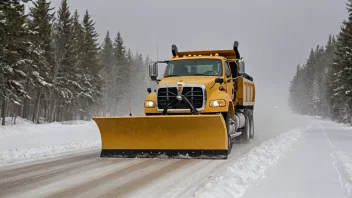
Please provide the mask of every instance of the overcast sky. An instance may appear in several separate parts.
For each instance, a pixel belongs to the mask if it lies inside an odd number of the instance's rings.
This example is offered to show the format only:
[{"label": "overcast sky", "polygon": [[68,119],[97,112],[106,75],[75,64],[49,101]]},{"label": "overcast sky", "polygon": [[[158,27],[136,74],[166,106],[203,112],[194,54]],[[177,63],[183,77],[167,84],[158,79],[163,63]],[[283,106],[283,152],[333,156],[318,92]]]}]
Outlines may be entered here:
[{"label": "overcast sky", "polygon": [[[171,45],[176,44],[180,50],[207,49],[231,49],[235,40],[239,41],[240,52],[246,61],[246,71],[254,78],[257,88],[257,104],[278,105],[285,105],[287,101],[288,87],[297,65],[305,62],[311,48],[319,44],[326,44],[329,34],[335,34],[339,32],[342,21],[347,18],[346,4],[347,0],[235,0],[191,0],[179,0],[175,1],[157,0],[144,1],[130,0],[68,0],[69,5],[72,10],[77,9],[82,17],[87,8],[96,24],[96,28],[102,40],[108,29],[113,37],[120,31],[126,44],[132,51],[150,55],[155,61],[156,57],[156,44],[159,39],[159,59],[169,59],[171,55]],[[61,0],[52,0],[52,6],[58,7]]]}]

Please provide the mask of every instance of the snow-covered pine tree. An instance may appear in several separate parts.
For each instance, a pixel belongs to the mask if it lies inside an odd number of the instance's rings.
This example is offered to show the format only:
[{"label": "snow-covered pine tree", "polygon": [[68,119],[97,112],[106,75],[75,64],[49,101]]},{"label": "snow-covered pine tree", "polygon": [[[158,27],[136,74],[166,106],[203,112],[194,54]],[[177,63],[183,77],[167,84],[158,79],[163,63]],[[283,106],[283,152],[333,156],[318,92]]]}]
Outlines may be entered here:
[{"label": "snow-covered pine tree", "polygon": [[72,30],[73,20],[66,0],[62,0],[61,5],[57,13],[57,20],[54,26],[53,36],[52,41],[53,41],[54,57],[54,65],[52,73],[53,86],[54,92],[51,97],[51,110],[49,120],[52,121],[60,121],[64,120],[65,114],[69,109],[69,105],[74,98],[73,91],[73,85],[76,81],[74,67],[73,68],[75,56],[74,55],[72,38],[73,38]]},{"label": "snow-covered pine tree", "polygon": [[33,68],[34,64],[32,59],[33,53],[33,46],[29,39],[31,33],[26,22],[27,18],[24,12],[24,4],[18,0],[9,0],[1,2],[0,6],[0,51],[1,49],[0,58],[0,94],[2,125],[5,125],[6,105],[9,104],[23,105],[21,98],[30,98],[23,84],[27,76],[25,70],[27,68]]},{"label": "snow-covered pine tree", "polygon": [[72,38],[73,48],[72,52],[74,57],[73,62],[73,72],[75,76],[75,80],[70,81],[72,85],[71,87],[73,91],[73,96],[74,100],[70,103],[69,107],[69,111],[67,113],[67,119],[74,119],[74,118],[77,114],[77,113],[81,112],[80,103],[83,98],[85,92],[83,88],[83,82],[84,84],[83,75],[83,71],[82,73],[83,66],[82,66],[84,54],[83,52],[84,46],[84,34],[82,25],[80,22],[79,15],[77,10],[75,10],[73,17]]},{"label": "snow-covered pine tree", "polygon": [[299,84],[298,77],[299,79],[300,66],[298,65],[296,69],[296,72],[293,78],[290,83],[289,92],[288,102],[289,106],[294,113],[300,113],[299,110],[299,106],[298,102],[300,98],[298,87],[298,82]]},{"label": "snow-covered pine tree", "polygon": [[348,20],[344,21],[339,34],[337,37],[336,51],[330,71],[332,73],[331,80],[331,85],[330,89],[332,90],[330,102],[331,100],[333,119],[346,123],[352,123],[352,0],[348,0],[347,8],[349,15]]},{"label": "snow-covered pine tree", "polygon": [[126,48],[125,48],[123,39],[120,33],[121,32],[118,32],[113,45],[115,60],[115,69],[114,67],[115,80],[114,89],[115,87],[114,95],[115,95],[114,99],[113,110],[115,110],[117,115],[122,115],[127,114],[128,110],[129,100],[128,94],[129,88],[129,77],[133,75],[130,74],[130,68],[129,68],[127,60],[132,60],[132,54],[130,54],[126,53]]},{"label": "snow-covered pine tree", "polygon": [[[30,114],[28,114],[28,111],[32,113],[31,119],[35,122],[39,122],[39,116],[41,108],[41,104],[45,103],[43,111],[45,118],[47,114],[48,101],[50,94],[50,88],[52,87],[50,75],[52,70],[52,67],[54,62],[53,57],[53,53],[51,45],[51,35],[52,25],[54,14],[50,12],[54,9],[50,7],[51,3],[44,0],[39,0],[33,3],[33,7],[30,8],[29,17],[30,15],[29,26],[30,30],[35,34],[29,38],[33,44],[34,49],[37,54],[34,58],[34,64],[37,66],[32,70],[27,71],[27,74],[30,78],[32,87],[31,93],[32,97],[31,106],[29,100],[25,100],[29,103],[26,103],[26,115],[21,110],[21,117],[25,117],[30,120]],[[27,82],[27,86],[30,84]]]},{"label": "snow-covered pine tree", "polygon": [[[29,13],[29,17],[24,15],[24,8],[19,0],[8,0],[0,3],[0,45],[1,49],[0,76],[0,105],[1,117],[17,113],[28,119],[38,122],[42,117],[49,122],[75,119],[79,116],[89,118],[92,114],[97,115],[100,111],[113,115],[125,115],[129,112],[128,105],[132,104],[134,109],[143,109],[144,94],[149,83],[148,72],[149,56],[144,62],[142,54],[138,53],[134,56],[131,50],[126,51],[122,37],[119,31],[113,44],[108,33],[101,52],[97,43],[97,34],[94,28],[94,24],[87,11],[81,24],[77,10],[72,17],[66,0],[62,0],[58,11],[53,13],[49,0],[40,0],[34,1]],[[104,83],[105,90],[101,90]]]},{"label": "snow-covered pine tree", "polygon": [[303,110],[304,115],[313,115],[314,108],[313,97],[313,86],[315,70],[314,66],[315,62],[315,54],[313,49],[312,48],[308,59],[303,71],[304,71],[303,74],[302,79],[305,87],[302,100],[303,100]]},{"label": "snow-covered pine tree", "polygon": [[313,109],[313,115],[316,115],[321,116],[322,114],[322,103],[324,96],[324,92],[323,87],[324,89],[323,83],[324,77],[324,73],[327,63],[326,65],[325,56],[325,48],[322,46],[317,45],[315,52],[315,58],[316,60],[314,64],[314,70],[313,91],[313,96],[312,100],[314,108]]},{"label": "snow-covered pine tree", "polygon": [[113,72],[114,72],[115,59],[113,52],[113,45],[112,40],[111,40],[109,31],[107,31],[106,37],[105,37],[100,54],[101,63],[104,67],[102,71],[102,77],[105,81],[103,87],[104,94],[103,95],[103,115],[112,115],[116,113],[111,107],[113,104],[114,93],[115,85],[115,76]]},{"label": "snow-covered pine tree", "polygon": [[330,97],[332,92],[331,93],[330,87],[331,83],[330,79],[331,75],[330,68],[334,54],[336,41],[334,36],[330,35],[327,43],[325,47],[325,50],[323,58],[324,66],[324,70],[322,78],[323,79],[320,85],[320,92],[322,96],[321,99],[321,103],[322,115],[325,119],[326,118],[330,117],[331,115]]},{"label": "snow-covered pine tree", "polygon": [[309,58],[306,64],[301,67],[299,65],[289,88],[289,104],[293,112],[305,115],[320,115],[326,118],[331,117],[337,118],[342,108],[340,102],[335,101],[336,97],[333,96],[336,85],[340,79],[337,80],[335,73],[340,69],[337,67],[333,67],[332,63],[335,56],[336,41],[335,37],[330,35],[327,43],[324,47],[318,45],[315,50],[311,50]]},{"label": "snow-covered pine tree", "polygon": [[307,88],[305,83],[306,77],[306,71],[307,67],[304,63],[304,65],[302,65],[298,73],[297,84],[297,95],[299,98],[297,99],[297,103],[300,114],[306,115],[306,99],[305,101],[306,95],[306,88]]},{"label": "snow-covered pine tree", "polygon": [[[301,74],[301,78],[300,81],[297,73],[295,76],[290,87],[289,101],[291,108],[295,111],[298,102],[300,102],[303,110],[300,114],[309,115],[321,115],[324,117],[329,117],[339,122],[352,124],[352,0],[348,0],[347,7],[349,18],[342,24],[340,33],[335,37],[330,35],[325,48],[321,47],[317,47],[315,51],[312,50],[306,65],[299,70]],[[303,86],[301,88],[304,93],[302,97],[300,94],[295,94],[295,88],[298,86],[296,82],[302,82]],[[300,96],[300,100],[296,101],[297,95]]]},{"label": "snow-covered pine tree", "polygon": [[[84,44],[83,53],[82,67],[82,71],[84,82],[83,86],[85,91],[84,96],[82,103],[82,108],[87,116],[89,116],[89,112],[95,109],[91,106],[99,104],[95,101],[98,97],[102,96],[102,87],[103,81],[100,72],[103,66],[99,64],[99,49],[97,41],[98,34],[96,33],[94,25],[95,25],[87,9],[83,19]],[[80,119],[83,119],[82,115]]]}]

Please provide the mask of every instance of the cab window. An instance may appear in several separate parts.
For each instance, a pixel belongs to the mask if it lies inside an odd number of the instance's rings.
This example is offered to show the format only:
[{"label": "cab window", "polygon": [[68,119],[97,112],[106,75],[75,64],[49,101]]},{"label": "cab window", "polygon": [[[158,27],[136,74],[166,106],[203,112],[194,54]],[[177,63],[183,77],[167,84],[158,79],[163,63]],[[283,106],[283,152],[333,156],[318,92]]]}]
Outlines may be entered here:
[{"label": "cab window", "polygon": [[168,65],[166,67],[165,77],[180,76],[222,76],[222,61],[219,59],[188,59],[184,60],[175,60],[169,61]]},{"label": "cab window", "polygon": [[225,68],[226,76],[227,78],[231,77],[231,71],[229,70],[229,66],[227,62],[225,62]]}]

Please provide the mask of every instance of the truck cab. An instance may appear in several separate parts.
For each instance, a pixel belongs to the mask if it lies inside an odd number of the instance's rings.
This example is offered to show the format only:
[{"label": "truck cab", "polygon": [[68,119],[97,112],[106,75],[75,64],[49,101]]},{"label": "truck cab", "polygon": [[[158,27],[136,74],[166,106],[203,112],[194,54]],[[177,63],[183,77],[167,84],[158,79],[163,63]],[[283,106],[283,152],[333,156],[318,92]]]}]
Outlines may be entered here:
[{"label": "truck cab", "polygon": [[[145,101],[145,115],[187,114],[201,114],[218,113],[231,111],[235,111],[236,105],[240,108],[245,106],[243,103],[246,98],[250,102],[254,102],[254,85],[250,82],[254,79],[244,73],[245,63],[241,58],[238,49],[238,42],[234,42],[233,50],[215,50],[193,51],[187,51],[179,52],[175,44],[172,47],[172,56],[171,60],[154,62],[149,66],[149,74],[152,80],[156,81],[158,86],[154,93],[149,89],[149,93]],[[158,63],[165,63],[167,64],[163,77],[159,80],[157,79],[158,69]],[[247,98],[242,97],[244,91],[251,93]],[[242,86],[245,84],[249,85],[249,90]]]}]

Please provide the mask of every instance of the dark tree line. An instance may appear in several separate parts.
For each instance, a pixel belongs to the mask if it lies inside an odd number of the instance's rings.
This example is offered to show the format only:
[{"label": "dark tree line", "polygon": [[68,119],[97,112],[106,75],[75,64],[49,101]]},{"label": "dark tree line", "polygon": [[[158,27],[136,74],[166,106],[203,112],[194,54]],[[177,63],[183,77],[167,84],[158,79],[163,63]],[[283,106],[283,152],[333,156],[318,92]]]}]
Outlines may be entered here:
[{"label": "dark tree line", "polygon": [[113,41],[108,31],[104,43],[98,44],[98,35],[95,29],[95,23],[87,10],[81,20],[77,11],[71,13],[67,0],[62,0],[60,7],[55,12],[49,0],[35,0],[30,8],[29,13],[25,13],[24,5],[27,1],[13,0],[4,0],[0,5],[0,110],[3,125],[7,116],[15,117],[19,116],[33,121],[37,123],[69,120],[76,119],[89,119],[94,115],[125,115],[129,113],[129,106],[132,105],[132,110],[142,107],[146,89],[150,83],[147,77],[147,65],[150,61],[148,57],[144,59],[142,55],[138,53],[133,54],[130,50],[125,47],[123,39],[119,32]]},{"label": "dark tree line", "polygon": [[291,83],[289,94],[289,104],[293,112],[304,115],[320,116],[331,119],[338,122],[352,124],[352,0],[348,0],[347,7],[349,18],[343,22],[340,33],[336,36],[330,36],[326,46],[319,46],[315,49],[312,50],[306,63],[301,66],[297,66],[297,71]]}]

